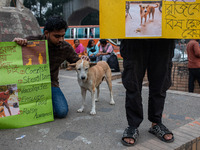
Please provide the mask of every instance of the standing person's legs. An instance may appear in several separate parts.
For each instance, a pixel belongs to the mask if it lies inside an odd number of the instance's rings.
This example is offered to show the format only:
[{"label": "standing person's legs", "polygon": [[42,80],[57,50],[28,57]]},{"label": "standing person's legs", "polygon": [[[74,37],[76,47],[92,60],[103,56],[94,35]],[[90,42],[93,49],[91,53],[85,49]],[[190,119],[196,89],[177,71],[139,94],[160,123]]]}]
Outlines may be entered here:
[{"label": "standing person's legs", "polygon": [[133,146],[134,144],[137,140],[139,133],[137,129],[142,121],[143,119],[143,110],[141,93],[142,87],[142,83],[146,68],[146,63],[148,59],[148,57],[147,59],[148,54],[143,47],[145,45],[143,41],[144,40],[126,40],[121,43],[120,51],[124,59],[123,58],[123,62],[124,70],[122,76],[122,81],[124,86],[126,90],[126,100],[125,105],[126,111],[126,115],[129,127],[125,129],[122,139],[122,143],[127,146]]},{"label": "standing person's legs", "polygon": [[148,75],[149,85],[149,96],[148,119],[152,122],[157,123],[161,123],[162,114],[164,107],[166,92],[171,85],[171,71],[172,67],[173,47],[171,46],[174,42],[171,40],[158,40],[154,41],[153,39],[151,46],[152,45],[150,58],[147,71]]},{"label": "standing person's legs", "polygon": [[122,81],[124,86],[126,90],[126,99],[125,103],[127,122],[128,120],[128,125],[132,127],[138,128],[143,119],[143,110],[141,92],[142,88],[142,84],[143,78],[145,71],[142,74],[141,70],[137,70],[139,67],[132,61],[130,61],[124,60],[124,70],[122,76]]},{"label": "standing person's legs", "polygon": [[189,68],[189,74],[188,87],[188,92],[192,92],[193,94],[194,88],[194,84],[195,78],[193,74],[193,69],[191,68]]},{"label": "standing person's legs", "polygon": [[52,96],[53,108],[54,116],[58,118],[63,118],[67,116],[68,110],[68,106],[67,101],[60,88],[58,87],[52,87]]},{"label": "standing person's legs", "polygon": [[[166,92],[169,88],[171,85],[171,78],[172,60],[174,47],[174,43],[173,40],[155,40],[157,41],[152,41],[152,45],[150,58],[147,71],[148,71],[149,89],[149,93],[148,114],[148,119],[152,122],[152,126],[156,126],[155,127],[155,128],[153,127],[149,130],[150,132],[151,133],[156,134],[160,139],[166,142],[172,142],[173,140],[173,135],[165,126],[163,128],[162,120],[162,115],[164,107]],[[159,129],[164,128],[158,132],[160,132],[164,134],[162,136],[158,136],[159,135],[156,129],[159,125]]]},{"label": "standing person's legs", "polygon": [[196,75],[196,77],[200,88],[200,68],[197,68]]},{"label": "standing person's legs", "polygon": [[141,94],[143,78],[145,74],[147,64],[148,60],[148,48],[143,46],[149,45],[143,42],[146,40],[126,40],[125,44],[124,42],[125,47],[121,46],[123,47],[121,51],[123,53],[124,50],[127,51],[125,55],[123,60],[123,64],[124,70],[122,74],[122,81],[124,86],[126,90],[126,103],[125,105],[128,124],[128,125],[134,127],[138,128],[143,119],[143,114],[142,99]]}]

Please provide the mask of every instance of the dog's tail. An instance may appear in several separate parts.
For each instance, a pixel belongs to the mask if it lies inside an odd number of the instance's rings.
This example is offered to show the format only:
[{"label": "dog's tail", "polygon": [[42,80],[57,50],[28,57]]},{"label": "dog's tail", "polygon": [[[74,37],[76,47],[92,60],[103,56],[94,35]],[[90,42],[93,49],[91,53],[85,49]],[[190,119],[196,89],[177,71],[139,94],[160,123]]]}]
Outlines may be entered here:
[{"label": "dog's tail", "polygon": [[156,6],[153,8],[158,8],[159,7],[159,3],[156,3]]}]

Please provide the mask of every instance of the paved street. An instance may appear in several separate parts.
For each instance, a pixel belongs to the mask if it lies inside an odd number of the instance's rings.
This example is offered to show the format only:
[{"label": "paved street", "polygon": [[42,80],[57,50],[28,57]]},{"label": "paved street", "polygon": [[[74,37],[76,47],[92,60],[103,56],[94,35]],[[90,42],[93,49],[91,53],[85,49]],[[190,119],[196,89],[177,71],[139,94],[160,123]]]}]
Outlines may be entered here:
[{"label": "paved street", "polygon": [[[100,101],[96,103],[97,114],[94,116],[90,116],[91,103],[90,94],[87,92],[86,108],[83,113],[77,113],[77,109],[81,106],[81,99],[80,88],[79,88],[75,71],[60,70],[59,80],[61,88],[68,101],[69,107],[69,113],[66,119],[55,119],[55,121],[18,129],[14,129],[0,130],[1,135],[0,140],[0,150],[120,150],[128,148],[123,146],[120,141],[123,132],[127,125],[125,114],[125,90],[121,82],[121,79],[113,80],[113,87],[114,99],[116,103],[114,106],[109,104],[109,95],[108,88],[105,81],[100,87]],[[181,145],[194,139],[200,136],[199,124],[200,98],[199,94],[190,94],[183,92],[173,91],[169,91],[167,96],[165,108],[163,115],[163,121],[166,126],[175,133],[175,142],[171,144],[166,144],[162,142],[149,133],[148,130],[151,124],[147,119],[147,108],[148,88],[144,87],[142,92],[144,108],[144,120],[139,128],[140,134],[139,140],[134,149],[153,149],[151,150],[174,149],[180,147]],[[183,136],[184,134],[191,133],[187,128],[191,125],[192,135]],[[15,139],[25,134],[25,137],[19,140]],[[195,132],[192,128],[196,128]]]}]

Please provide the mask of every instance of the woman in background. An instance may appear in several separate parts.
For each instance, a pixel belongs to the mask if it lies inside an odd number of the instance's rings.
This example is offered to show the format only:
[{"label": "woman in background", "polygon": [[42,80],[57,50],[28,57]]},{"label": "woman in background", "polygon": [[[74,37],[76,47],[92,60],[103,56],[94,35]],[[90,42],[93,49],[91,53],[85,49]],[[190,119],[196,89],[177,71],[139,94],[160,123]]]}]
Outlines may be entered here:
[{"label": "woman in background", "polygon": [[95,46],[95,41],[93,40],[89,40],[88,43],[87,48],[87,52],[91,62],[96,62],[96,54],[99,53],[99,48],[97,44]]},{"label": "woman in background", "polygon": [[85,55],[85,49],[83,45],[82,45],[78,39],[75,39],[74,42],[74,49],[80,58],[82,55]]}]

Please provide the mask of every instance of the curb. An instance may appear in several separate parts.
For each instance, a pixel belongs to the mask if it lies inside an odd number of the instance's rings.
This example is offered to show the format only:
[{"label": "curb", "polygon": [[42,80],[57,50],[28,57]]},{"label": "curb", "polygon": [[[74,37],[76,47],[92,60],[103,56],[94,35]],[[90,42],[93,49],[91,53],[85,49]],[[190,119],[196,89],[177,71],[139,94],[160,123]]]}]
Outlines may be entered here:
[{"label": "curb", "polygon": [[123,73],[120,72],[112,72],[112,80],[120,79],[121,78],[121,74]]}]

